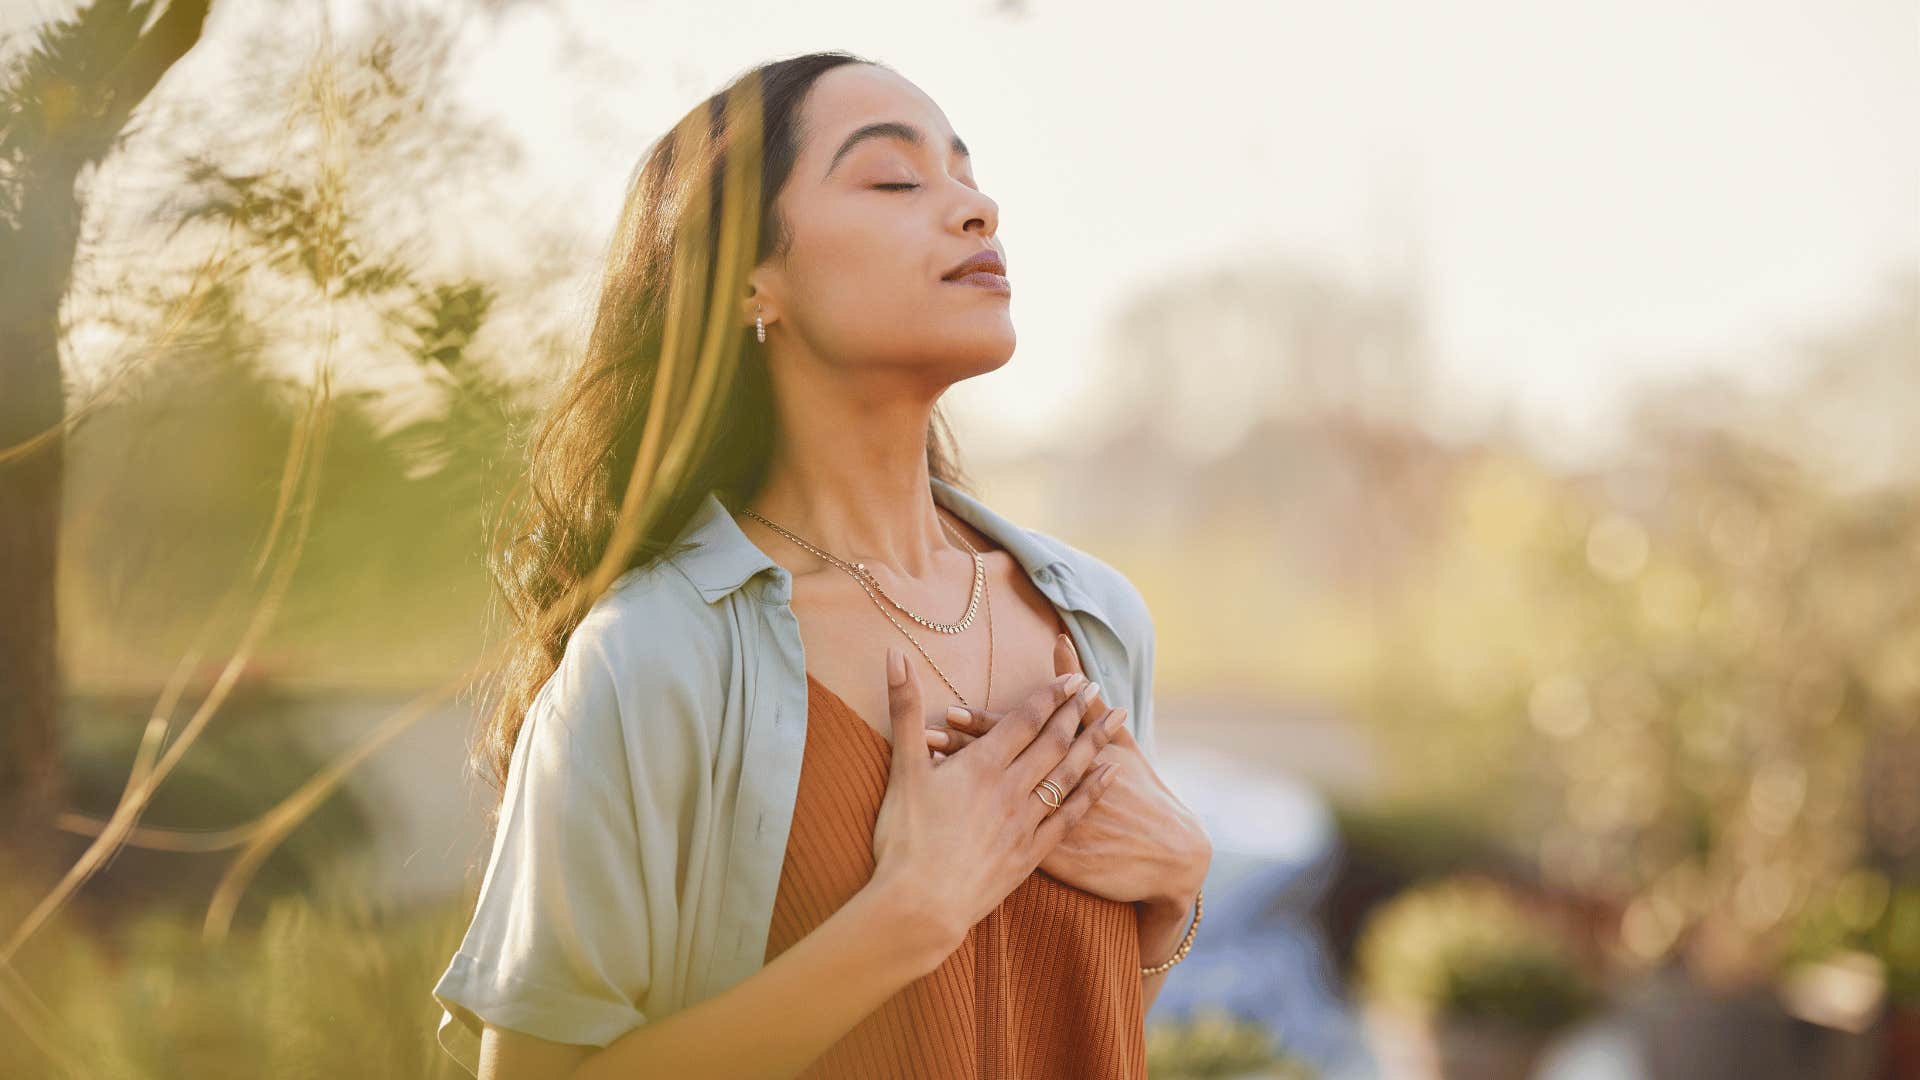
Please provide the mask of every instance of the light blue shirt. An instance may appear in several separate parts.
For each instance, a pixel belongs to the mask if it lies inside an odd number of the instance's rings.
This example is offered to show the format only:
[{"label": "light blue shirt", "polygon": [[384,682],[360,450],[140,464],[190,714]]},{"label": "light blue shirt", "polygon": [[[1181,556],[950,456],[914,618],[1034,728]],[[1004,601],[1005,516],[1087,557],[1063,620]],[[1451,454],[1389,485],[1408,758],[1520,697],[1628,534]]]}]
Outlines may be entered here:
[{"label": "light blue shirt", "polygon": [[[442,1009],[439,1043],[476,1076],[482,1020],[561,1043],[603,1046],[637,1025],[717,995],[762,968],[805,747],[808,692],[801,634],[791,603],[791,574],[752,542],[711,492],[676,539],[690,546],[620,575],[570,635],[562,660],[530,704],[506,777],[495,835],[474,914],[457,951],[432,992]],[[1111,706],[1127,708],[1129,725],[1147,757],[1155,757],[1152,699],[1154,626],[1141,593],[1110,565],[1049,535],[1013,524],[964,491],[934,477],[934,499],[1007,550],[1062,616],[1087,671]]]}]

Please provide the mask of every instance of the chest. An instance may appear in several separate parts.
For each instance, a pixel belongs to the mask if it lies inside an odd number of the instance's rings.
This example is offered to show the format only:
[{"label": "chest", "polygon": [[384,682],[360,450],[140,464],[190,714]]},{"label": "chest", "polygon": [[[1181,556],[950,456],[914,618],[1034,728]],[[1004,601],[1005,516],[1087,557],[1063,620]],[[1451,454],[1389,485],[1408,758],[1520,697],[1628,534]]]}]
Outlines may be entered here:
[{"label": "chest", "polygon": [[[890,741],[885,658],[888,647],[901,650],[918,676],[928,720],[942,726],[947,705],[966,704],[1002,711],[1057,675],[1054,655],[1056,636],[1069,630],[1061,614],[1006,551],[984,552],[986,579],[981,605],[968,629],[952,635],[925,628],[884,596],[870,595],[852,578],[837,569],[795,581],[793,607],[804,648],[806,671],[836,694],[868,726]],[[934,622],[956,622],[964,615],[970,593],[952,588],[948,597],[899,598],[913,613]]]}]

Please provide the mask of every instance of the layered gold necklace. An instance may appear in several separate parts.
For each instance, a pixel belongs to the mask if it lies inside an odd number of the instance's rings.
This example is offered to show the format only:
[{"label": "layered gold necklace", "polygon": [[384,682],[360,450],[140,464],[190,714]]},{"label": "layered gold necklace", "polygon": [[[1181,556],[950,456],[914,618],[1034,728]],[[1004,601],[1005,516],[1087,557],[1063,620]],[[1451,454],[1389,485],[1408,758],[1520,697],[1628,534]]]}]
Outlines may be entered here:
[{"label": "layered gold necklace", "polygon": [[940,633],[957,634],[969,628],[984,601],[988,641],[987,688],[981,708],[985,708],[990,699],[993,668],[993,638],[990,593],[982,554],[936,510],[936,515],[949,534],[972,555],[974,570],[971,596],[964,616],[956,622],[944,623],[924,618],[890,596],[862,563],[846,561],[810,543],[750,508],[743,508],[742,512],[753,517],[800,546],[847,573],[857,582],[881,612],[915,647],[963,705],[971,706],[917,640],[881,603],[881,598],[922,626]]}]

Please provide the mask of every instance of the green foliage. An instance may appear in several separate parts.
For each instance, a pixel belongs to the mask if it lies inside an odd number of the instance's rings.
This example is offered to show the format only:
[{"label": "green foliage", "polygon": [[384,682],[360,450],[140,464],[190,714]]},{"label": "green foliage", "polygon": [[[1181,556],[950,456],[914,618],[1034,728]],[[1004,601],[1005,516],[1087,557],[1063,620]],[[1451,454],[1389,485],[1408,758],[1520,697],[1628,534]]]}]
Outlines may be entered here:
[{"label": "green foliage", "polygon": [[[149,0],[97,0],[80,6],[66,17],[35,27],[31,43],[9,55],[0,74],[0,179],[11,181],[37,157],[55,150],[74,159],[98,159],[119,133],[99,122],[110,106],[119,66],[140,39],[142,27],[151,19],[155,5]],[[18,207],[12,183],[0,184],[0,221],[10,222]]]},{"label": "green foliage", "polygon": [[152,149],[169,171],[125,190],[106,231],[81,249],[66,344],[73,411],[86,413],[68,443],[61,621],[74,686],[156,686],[212,625],[207,641],[234,641],[259,596],[262,560],[296,560],[291,588],[259,653],[264,661],[325,685],[413,687],[437,681],[471,661],[483,646],[489,592],[482,556],[528,413],[505,370],[516,365],[546,374],[567,344],[541,328],[559,328],[541,294],[577,268],[534,257],[546,238],[536,226],[517,233],[511,270],[487,264],[483,245],[449,244],[447,226],[465,214],[497,215],[473,204],[512,163],[515,147],[490,125],[468,115],[450,90],[460,62],[458,27],[425,13],[383,12],[293,64],[310,43],[285,20],[257,21],[228,74],[251,91],[243,95],[180,103],[181,111],[147,116]]},{"label": "green foliage", "polygon": [[1700,925],[1713,922],[1717,940],[1742,942],[1729,962],[1753,976],[1771,969],[1777,932],[1822,885],[1861,867],[1911,875],[1920,829],[1909,795],[1919,742],[1909,720],[1920,698],[1920,583],[1910,566],[1920,544],[1920,495],[1910,491],[1846,494],[1735,434],[1653,428],[1644,435],[1643,459],[1581,483],[1514,454],[1489,455],[1452,479],[1450,523],[1426,565],[1383,622],[1383,668],[1367,690],[1367,712],[1392,756],[1398,798],[1434,806],[1471,806],[1555,886],[1618,902],[1627,949],[1647,962],[1688,951]]},{"label": "green foliage", "polygon": [[1562,932],[1518,903],[1503,888],[1487,880],[1459,876],[1432,882],[1401,894],[1373,913],[1361,933],[1357,954],[1361,990],[1371,1000],[1414,1016],[1479,1020],[1530,1031],[1551,1031],[1576,1021],[1599,1003],[1599,988]]},{"label": "green foliage", "polygon": [[1365,801],[1335,794],[1328,797],[1344,848],[1383,860],[1391,872],[1405,880],[1439,876],[1471,867],[1493,873],[1520,870],[1524,862],[1505,839],[1501,821],[1489,814],[1485,802],[1446,802],[1437,805],[1384,798]]},{"label": "green foliage", "polygon": [[[22,972],[54,1016],[90,1075],[130,1080],[248,1076],[311,1078],[354,1076],[366,1080],[460,1079],[467,1074],[434,1041],[439,1013],[429,993],[465,929],[469,914],[463,902],[416,910],[382,909],[351,887],[335,884],[319,900],[290,896],[274,899],[262,924],[219,943],[206,944],[186,921],[157,913],[104,941],[74,930],[49,929]],[[0,1076],[50,1076],[47,1063],[6,1019],[0,1018]]]},{"label": "green foliage", "polygon": [[[65,295],[63,352],[70,400],[59,610],[64,673],[76,690],[63,721],[73,810],[103,817],[120,794],[154,693],[185,656],[203,658],[172,731],[190,714],[261,598],[263,559],[295,560],[291,587],[249,671],[268,670],[294,693],[315,683],[417,686],[465,666],[479,652],[484,522],[503,485],[493,466],[512,454],[523,411],[498,373],[508,359],[542,369],[561,346],[525,329],[558,273],[533,267],[537,230],[515,236],[514,273],[496,273],[443,238],[462,211],[447,194],[474,197],[512,156],[494,126],[460,116],[441,76],[462,62],[458,26],[392,35],[397,13],[378,17],[301,64],[302,29],[270,18],[224,74],[247,90],[146,112],[139,132],[182,171],[171,190],[160,173],[97,187],[116,196],[86,206],[93,234],[76,255],[80,283]],[[0,1077],[47,1075],[40,1042],[84,1062],[80,1075],[111,1077],[460,1077],[433,1040],[432,984],[455,947],[469,911],[457,901],[429,911],[380,910],[329,884],[372,826],[352,800],[336,794],[286,837],[249,888],[234,936],[205,944],[197,931],[209,886],[231,855],[125,849],[14,958],[0,993]],[[102,157],[122,131],[87,122],[111,104],[100,91],[152,15],[194,7],[109,0],[85,5],[9,55],[0,96],[0,224],[16,224],[24,166],[33,157]],[[320,769],[272,698],[237,693],[183,758],[144,817],[146,827],[196,830],[243,825]],[[0,869],[0,928],[11,929],[39,897]],[[502,335],[492,321],[501,295],[520,305],[521,325]],[[50,208],[78,220],[65,196]]]},{"label": "green foliage", "polygon": [[303,280],[324,295],[336,297],[374,297],[410,284],[411,269],[400,261],[371,250],[347,227],[339,208],[340,195],[329,186],[271,174],[233,174],[206,160],[194,159],[186,163],[188,183],[195,189],[195,200],[183,210],[178,223],[183,226],[199,221],[233,225],[245,234],[250,248],[270,267]]},{"label": "green foliage", "polygon": [[[395,422],[393,401],[362,393],[343,393],[330,405],[311,525],[290,594],[262,648],[265,659],[344,684],[404,685],[429,679],[476,651],[488,585],[482,561],[486,519],[508,485],[504,474],[523,416],[507,389],[463,349],[485,292],[449,287],[408,310],[408,344],[429,384],[413,414]],[[128,380],[129,400],[99,409],[71,448],[64,560],[72,567],[63,613],[73,680],[85,687],[105,678],[157,685],[209,617],[236,627],[245,610],[227,603],[230,589],[244,588],[278,503],[287,456],[301,434],[302,391],[272,376],[251,352],[268,331],[230,312],[159,367]]]},{"label": "green foliage", "polygon": [[1150,1024],[1146,1033],[1148,1073],[1154,1080],[1212,1080],[1216,1078],[1261,1077],[1270,1080],[1311,1080],[1315,1071],[1275,1048],[1273,1035],[1262,1026],[1218,1011],[1207,1011],[1185,1021],[1167,1021]]},{"label": "green foliage", "polygon": [[1909,884],[1895,885],[1882,875],[1861,871],[1844,878],[1805,911],[1795,925],[1787,953],[1789,965],[1820,960],[1843,950],[1856,950],[1872,956],[1884,966],[1888,998],[1897,1005],[1920,1006],[1920,886]]},{"label": "green foliage", "polygon": [[[325,760],[303,741],[283,701],[255,688],[233,698],[156,791],[140,821],[144,827],[197,831],[230,829],[257,819],[301,786],[323,766]],[[70,801],[74,811],[102,820],[111,814],[127,783],[151,704],[147,699],[68,698],[63,721]],[[270,855],[246,893],[249,904],[280,894],[317,889],[337,859],[367,843],[376,824],[349,788],[322,802]],[[108,898],[123,889],[137,894],[140,905],[185,912],[207,903],[212,883],[234,854],[233,850],[203,853],[132,850],[119,852],[104,872]],[[185,720],[176,716],[174,734]]]}]

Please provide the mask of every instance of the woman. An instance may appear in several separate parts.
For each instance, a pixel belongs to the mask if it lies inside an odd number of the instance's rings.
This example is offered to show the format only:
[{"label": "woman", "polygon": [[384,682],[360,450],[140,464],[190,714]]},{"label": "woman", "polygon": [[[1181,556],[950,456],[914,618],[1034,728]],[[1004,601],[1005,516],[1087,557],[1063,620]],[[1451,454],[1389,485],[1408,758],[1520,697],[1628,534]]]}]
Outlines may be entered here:
[{"label": "woman", "polygon": [[1143,1013],[1195,928],[1210,848],[1198,822],[1151,768],[1152,621],[1137,589],[1104,562],[1042,533],[1014,525],[963,490],[934,420],[946,387],[1005,364],[1015,347],[996,204],[978,189],[967,151],[933,101],[890,69],[838,51],[782,60],[750,71],[690,114],[644,156],[618,227],[587,352],[532,442],[529,506],[495,568],[518,625],[519,651],[499,677],[475,755],[503,791],[477,910],[437,987],[441,1044],[480,1076],[1144,1076]]}]

